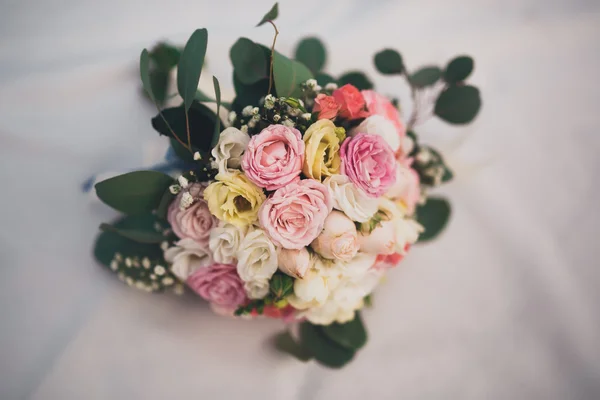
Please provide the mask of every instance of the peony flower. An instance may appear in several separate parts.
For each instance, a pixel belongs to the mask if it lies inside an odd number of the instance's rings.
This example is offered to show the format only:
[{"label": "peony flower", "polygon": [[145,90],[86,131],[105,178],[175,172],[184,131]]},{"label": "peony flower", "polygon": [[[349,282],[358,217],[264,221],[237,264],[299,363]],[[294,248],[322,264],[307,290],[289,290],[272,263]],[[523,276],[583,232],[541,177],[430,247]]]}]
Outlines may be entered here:
[{"label": "peony flower", "polygon": [[[190,238],[202,244],[207,244],[212,229],[217,225],[218,221],[210,212],[207,204],[203,197],[204,186],[199,183],[193,183],[184,191],[180,192],[170,205],[168,209],[167,218],[174,233],[181,239]],[[181,198],[185,193],[189,193],[193,198],[193,204],[187,208],[181,210],[180,206]]]},{"label": "peony flower", "polygon": [[237,268],[238,274],[244,282],[268,281],[277,270],[278,266],[277,257],[277,253],[274,245],[262,229],[254,229],[247,234],[241,242],[237,254],[238,263]]},{"label": "peony flower", "polygon": [[342,118],[351,120],[355,119],[364,118],[370,115],[366,108],[365,100],[359,90],[351,84],[346,84],[338,89],[334,90],[332,95],[340,108],[338,115]]},{"label": "peony flower", "polygon": [[340,168],[340,140],[335,131],[336,127],[330,120],[323,119],[312,124],[306,131],[303,139],[306,145],[304,164],[302,171],[307,177],[320,181],[325,177],[338,173]]},{"label": "peony flower", "polygon": [[290,304],[297,309],[304,309],[322,306],[326,301],[329,296],[330,291],[334,288],[337,283],[337,279],[331,279],[328,277],[320,274],[314,270],[309,270],[307,274],[301,279],[296,279],[294,282],[294,293],[287,298]]},{"label": "peony flower", "polygon": [[230,171],[226,173],[219,172],[215,178],[216,180],[207,187],[204,192],[204,197],[212,214],[221,220],[235,225],[241,227],[246,226],[256,221],[259,208],[264,201],[265,197],[263,190],[254,185],[241,171]]},{"label": "peony flower", "polygon": [[244,288],[244,284],[237,273],[234,265],[221,264],[217,263],[197,270],[187,278],[186,282],[189,287],[202,297],[212,304],[225,309],[235,309],[246,301],[246,294]]},{"label": "peony flower", "polygon": [[259,221],[269,238],[277,245],[289,249],[299,249],[310,244],[320,233],[323,227],[325,219],[332,209],[332,201],[327,189],[319,182],[307,179],[292,183],[278,190],[268,199],[264,203],[259,212]]},{"label": "peony flower", "polygon": [[184,238],[175,243],[175,246],[167,249],[164,253],[164,257],[167,262],[171,264],[170,268],[174,275],[183,281],[187,280],[187,278],[201,268],[211,265],[213,262],[212,256],[207,246],[201,244],[190,238]]},{"label": "peony flower", "polygon": [[318,119],[333,119],[336,117],[340,107],[333,96],[329,96],[322,93],[315,98],[315,104],[313,108],[313,112],[318,112]]},{"label": "peony flower", "polygon": [[247,177],[258,186],[270,191],[277,189],[299,179],[304,159],[304,144],[301,133],[296,129],[280,125],[270,125],[259,133],[251,138],[242,160],[242,167]]},{"label": "peony flower", "polygon": [[398,134],[395,126],[391,121],[380,115],[371,115],[363,121],[356,127],[350,130],[349,135],[354,136],[359,133],[366,133],[381,136],[395,153],[399,150],[401,143],[401,138]]},{"label": "peony flower", "polygon": [[396,177],[395,171],[396,165],[394,153],[381,136],[360,133],[352,138],[344,141],[340,151],[342,162],[341,171],[349,177],[351,181],[366,193],[370,197],[380,197],[395,183]]},{"label": "peony flower", "polygon": [[309,270],[313,263],[312,258],[306,248],[304,247],[298,249],[286,249],[282,248],[278,249],[278,256],[279,270],[288,275],[294,278],[303,278],[307,271]]},{"label": "peony flower", "polygon": [[417,205],[420,200],[421,196],[420,179],[418,173],[410,167],[412,160],[411,158],[407,158],[398,163],[396,167],[396,183],[390,187],[386,194],[386,197],[401,200],[405,207],[408,215],[413,215]]},{"label": "peony flower", "polygon": [[406,129],[400,117],[398,109],[392,104],[388,98],[372,90],[363,90],[361,93],[366,103],[367,109],[371,115],[381,115],[394,124],[399,138],[401,140],[406,137]]},{"label": "peony flower", "polygon": [[379,255],[379,254],[388,255],[395,252],[396,244],[396,227],[394,222],[390,220],[391,221],[382,221],[369,233],[359,233],[358,240],[360,244],[360,251],[365,253]]},{"label": "peony flower", "polygon": [[354,258],[345,262],[337,262],[333,268],[340,277],[345,279],[360,280],[371,268],[376,263],[377,255],[358,252]]},{"label": "peony flower", "polygon": [[325,220],[323,230],[320,234],[311,244],[312,249],[324,258],[345,261],[351,260],[356,254],[359,247],[357,231],[353,222],[343,213],[339,211],[332,211]]},{"label": "peony flower", "polygon": [[269,280],[255,280],[253,281],[249,281],[244,284],[244,288],[249,298],[254,299],[261,299],[265,297],[269,292]]},{"label": "peony flower", "polygon": [[229,223],[223,223],[210,232],[209,247],[213,255],[214,261],[225,264],[234,264],[237,262],[236,255],[241,242],[246,232],[246,228],[241,228]]},{"label": "peony flower", "polygon": [[332,198],[333,204],[333,208],[342,211],[351,219],[358,222],[367,222],[377,212],[378,206],[378,201],[368,196],[354,184],[350,180],[346,175],[335,174],[325,179],[323,183],[327,188]]},{"label": "peony flower", "polygon": [[249,135],[233,127],[228,127],[220,133],[219,139],[217,145],[212,149],[211,153],[217,164],[220,173],[226,173],[228,169],[239,169],[241,166],[242,157],[247,147],[250,140]]}]

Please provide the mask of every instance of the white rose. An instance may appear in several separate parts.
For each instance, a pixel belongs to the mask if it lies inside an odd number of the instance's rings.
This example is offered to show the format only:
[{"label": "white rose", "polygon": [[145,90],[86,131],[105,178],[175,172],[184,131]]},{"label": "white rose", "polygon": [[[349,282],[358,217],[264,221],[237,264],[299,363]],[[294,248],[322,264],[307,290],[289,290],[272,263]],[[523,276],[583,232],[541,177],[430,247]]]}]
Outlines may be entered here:
[{"label": "white rose", "polygon": [[377,256],[378,255],[359,252],[353,259],[347,262],[337,262],[335,266],[341,277],[346,278],[355,279],[359,279],[366,274],[369,270],[375,263]]},{"label": "white rose", "polygon": [[211,153],[217,163],[220,173],[226,173],[228,169],[239,169],[241,166],[241,160],[250,140],[249,135],[233,127],[228,127],[220,133],[219,140],[216,146],[213,148]]},{"label": "white rose", "polygon": [[288,275],[294,278],[302,278],[311,267],[313,263],[312,258],[305,246],[304,247],[300,249],[288,249],[280,248],[278,251],[278,258],[279,270]]},{"label": "white rose", "polygon": [[253,281],[247,282],[244,284],[244,288],[247,294],[250,299],[262,299],[268,294],[269,290],[269,280],[255,280]]},{"label": "white rose", "polygon": [[382,221],[368,234],[359,233],[360,252],[378,255],[376,254],[388,255],[395,252],[396,242],[396,224],[392,221]]},{"label": "white rose", "polygon": [[395,225],[396,243],[396,247],[395,251],[402,255],[406,254],[406,246],[409,244],[414,244],[418,239],[420,233],[424,232],[424,228],[418,223],[415,220],[407,218],[398,218],[393,221]]},{"label": "white rose", "polygon": [[277,253],[274,245],[262,229],[255,229],[247,233],[240,244],[237,253],[237,271],[241,279],[245,282],[263,281],[269,280],[278,268]]},{"label": "white rose", "polygon": [[241,228],[229,223],[222,223],[217,227],[212,229],[210,233],[209,243],[209,247],[213,254],[213,258],[217,262],[225,264],[235,264],[236,260],[236,254],[243,238],[246,232],[246,228]]},{"label": "white rose", "polygon": [[347,176],[335,174],[325,179],[323,183],[327,188],[333,200],[333,208],[343,211],[348,217],[354,221],[361,222],[366,222],[374,215],[377,210],[377,199],[371,198],[365,195],[364,192],[351,182]]},{"label": "white rose", "polygon": [[312,269],[301,279],[296,279],[294,282],[294,292],[288,299],[291,305],[298,309],[304,309],[322,306],[326,301],[330,293],[335,287],[339,281],[338,277],[320,273],[317,269]]},{"label": "white rose", "polygon": [[213,262],[212,256],[209,249],[190,238],[186,238],[176,242],[174,247],[168,248],[164,253],[165,260],[171,264],[170,268],[174,275],[184,281],[192,274],[200,268],[210,266]]},{"label": "white rose", "polygon": [[349,261],[356,255],[359,246],[358,239],[358,235],[354,223],[343,213],[339,211],[332,211],[325,220],[323,230],[319,236],[310,244],[313,250],[325,258],[345,261]]},{"label": "white rose", "polygon": [[377,135],[382,137],[392,149],[395,153],[400,148],[401,140],[396,127],[390,120],[381,115],[372,115],[367,118],[356,127],[350,130],[350,136],[353,136],[359,133],[364,133]]}]

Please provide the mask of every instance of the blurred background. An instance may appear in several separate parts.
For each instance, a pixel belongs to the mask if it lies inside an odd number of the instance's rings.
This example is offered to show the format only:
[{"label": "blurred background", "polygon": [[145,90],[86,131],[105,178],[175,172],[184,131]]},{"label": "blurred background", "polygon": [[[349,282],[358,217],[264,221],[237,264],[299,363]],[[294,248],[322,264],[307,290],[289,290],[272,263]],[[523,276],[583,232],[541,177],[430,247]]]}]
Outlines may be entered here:
[{"label": "blurred background", "polygon": [[225,94],[233,95],[229,49],[240,35],[269,45],[273,34],[270,26],[254,27],[273,1],[166,1],[0,0],[0,321],[0,399],[142,399],[187,398],[308,399],[600,399],[600,278],[599,213],[600,89],[596,78],[600,67],[600,2],[593,0],[498,0],[280,1],[278,49],[289,56],[300,38],[316,34],[328,47],[328,71],[336,75],[351,69],[366,71],[381,92],[399,97],[404,110],[410,110],[409,91],[402,79],[377,75],[371,57],[386,46],[400,51],[409,70],[428,64],[443,65],[455,55],[468,54],[475,58],[475,71],[470,81],[482,90],[483,109],[472,125],[453,127],[433,119],[416,129],[424,141],[441,149],[456,178],[441,190],[452,202],[454,215],[440,239],[416,248],[375,293],[374,308],[364,313],[371,341],[344,370],[334,371],[278,354],[269,347],[269,336],[283,329],[280,322],[271,320],[239,321],[215,316],[199,298],[153,295],[129,289],[95,263],[90,252],[99,223],[116,215],[81,191],[81,184],[93,173],[139,167],[144,163],[144,147],[158,138],[149,123],[156,110],[141,96],[137,62],[141,49],[163,39],[182,45],[196,27],[209,28],[207,63],[202,82],[216,74]]}]

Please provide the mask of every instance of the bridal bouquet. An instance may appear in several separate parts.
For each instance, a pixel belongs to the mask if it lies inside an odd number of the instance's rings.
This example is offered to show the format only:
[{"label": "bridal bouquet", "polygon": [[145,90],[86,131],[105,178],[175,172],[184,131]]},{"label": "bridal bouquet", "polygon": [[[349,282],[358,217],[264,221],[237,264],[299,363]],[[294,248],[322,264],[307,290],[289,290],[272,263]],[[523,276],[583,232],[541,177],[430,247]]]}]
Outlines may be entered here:
[{"label": "bridal bouquet", "polygon": [[[427,196],[430,189],[452,178],[452,173],[437,150],[421,144],[413,128],[431,114],[453,124],[469,123],[481,108],[478,89],[464,82],[474,67],[471,57],[457,57],[444,68],[429,66],[409,74],[398,51],[387,49],[376,54],[373,60],[379,73],[405,78],[413,91],[412,115],[405,122],[395,100],[375,90],[366,75],[356,71],[335,78],[323,71],[326,50],[316,37],[302,40],[291,59],[275,50],[277,31],[277,3],[258,25],[271,24],[276,34],[270,48],[241,37],[230,50],[236,97],[230,104],[222,100],[219,81],[213,76],[214,97],[197,90],[207,47],[207,29],[196,29],[182,50],[163,43],[140,55],[141,80],[147,96],[157,105],[158,115],[152,119],[152,128],[169,139],[179,173],[171,175],[156,170],[134,171],[95,184],[96,193],[104,203],[127,215],[113,224],[103,224],[95,249],[96,258],[130,286],[153,293],[171,288],[180,293],[186,288],[206,300],[215,312],[233,317],[253,318],[261,316],[280,319],[299,329],[276,336],[275,346],[306,361],[312,358],[329,367],[339,367],[351,360],[367,339],[359,311],[371,303],[371,294],[388,271],[401,262],[415,243],[435,237],[444,227],[451,211],[446,199]],[[176,88],[182,100],[179,106],[161,109],[163,102],[170,97],[167,90],[170,68],[177,66]]]}]

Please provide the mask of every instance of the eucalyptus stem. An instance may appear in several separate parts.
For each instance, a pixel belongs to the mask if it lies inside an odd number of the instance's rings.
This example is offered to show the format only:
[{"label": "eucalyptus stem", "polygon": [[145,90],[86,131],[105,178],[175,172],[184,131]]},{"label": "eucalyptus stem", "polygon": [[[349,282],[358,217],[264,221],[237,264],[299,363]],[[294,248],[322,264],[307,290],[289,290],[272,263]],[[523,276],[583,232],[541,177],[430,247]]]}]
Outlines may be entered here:
[{"label": "eucalyptus stem", "polygon": [[164,116],[158,104],[155,101],[155,105],[159,114],[172,134],[175,139],[182,145],[191,152],[191,146],[189,147],[179,138],[172,128],[169,123]]},{"label": "eucalyptus stem", "polygon": [[192,152],[191,139],[189,123],[189,118],[187,109],[184,107],[186,123],[186,127],[187,135],[188,146],[187,147],[190,152]]},{"label": "eucalyptus stem", "polygon": [[269,76],[269,84],[268,93],[266,94],[270,94],[271,92],[273,81],[273,73],[274,55],[276,40],[279,33],[279,32],[276,26],[273,22],[273,21],[269,20],[268,22],[272,25],[275,31],[275,33],[271,49],[270,69]]}]

